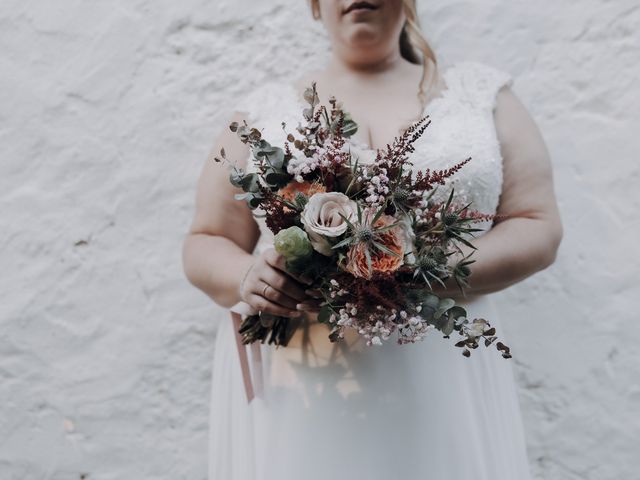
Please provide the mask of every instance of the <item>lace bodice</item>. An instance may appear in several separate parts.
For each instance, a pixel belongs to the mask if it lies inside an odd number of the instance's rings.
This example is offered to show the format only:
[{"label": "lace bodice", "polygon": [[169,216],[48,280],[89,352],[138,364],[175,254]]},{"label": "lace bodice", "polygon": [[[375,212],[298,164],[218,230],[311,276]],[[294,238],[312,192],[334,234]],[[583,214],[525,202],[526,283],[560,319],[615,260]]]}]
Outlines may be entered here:
[{"label": "lace bodice", "polygon": [[[449,168],[467,158],[472,159],[450,178],[446,186],[440,186],[434,195],[434,199],[445,200],[452,185],[460,202],[472,202],[471,208],[487,214],[495,214],[498,205],[503,182],[502,158],[496,133],[493,115],[498,90],[504,85],[511,86],[514,81],[509,73],[480,62],[467,60],[454,63],[444,69],[443,73],[445,88],[440,96],[428,103],[424,112],[430,116],[431,123],[415,144],[415,150],[410,157],[416,171],[428,168],[432,170]],[[287,132],[294,133],[297,124],[303,121],[302,111],[303,107],[302,92],[297,92],[291,84],[274,82],[262,85],[241,99],[236,109],[246,113],[248,124],[261,130],[264,138],[272,144],[283,148]],[[262,233],[256,251],[272,246],[273,236],[262,218],[256,218]],[[362,161],[372,160],[376,153],[365,144],[350,140],[352,151],[359,155]],[[488,220],[476,224],[482,231],[476,233],[476,238],[489,230],[492,222]],[[247,171],[253,171],[254,163],[248,158]],[[286,122],[286,133],[282,126],[282,122]]]}]

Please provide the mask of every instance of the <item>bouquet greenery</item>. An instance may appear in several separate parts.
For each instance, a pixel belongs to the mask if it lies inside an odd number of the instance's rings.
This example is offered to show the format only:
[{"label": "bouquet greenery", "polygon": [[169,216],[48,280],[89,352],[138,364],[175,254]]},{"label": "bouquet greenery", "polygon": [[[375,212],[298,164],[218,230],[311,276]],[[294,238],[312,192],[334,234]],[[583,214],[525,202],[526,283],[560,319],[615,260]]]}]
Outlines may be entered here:
[{"label": "bouquet greenery", "polygon": [[[297,124],[296,135],[289,133],[283,148],[269,144],[257,128],[235,122],[228,126],[250,148],[255,169],[249,172],[228,161],[223,148],[214,161],[230,163],[230,182],[244,191],[235,198],[245,201],[250,209],[262,208],[267,227],[274,233],[274,248],[287,259],[287,269],[292,273],[314,279],[313,288],[321,292],[323,299],[318,321],[327,325],[331,342],[344,338],[344,328],[355,328],[366,340],[367,345],[379,345],[395,332],[399,344],[419,341],[431,330],[438,330],[448,339],[455,331],[460,336],[455,344],[467,358],[482,340],[486,347],[494,343],[504,358],[511,358],[509,347],[497,340],[495,329],[483,318],[468,319],[466,310],[451,298],[441,298],[433,292],[433,281],[442,284],[451,276],[463,294],[469,280],[471,259],[462,252],[460,243],[476,249],[469,239],[478,230],[472,223],[496,217],[469,209],[471,203],[459,205],[452,188],[446,201],[436,202],[432,194],[469,161],[470,157],[445,170],[414,171],[409,155],[414,151],[414,144],[430,124],[429,116],[424,116],[384,149],[377,150],[375,160],[366,164],[351,152],[349,139],[357,130],[357,125],[332,95],[329,100],[331,108],[320,105],[315,82],[303,93],[308,106],[302,112],[305,122]],[[286,346],[295,330],[290,318],[259,313],[245,317],[238,331],[244,344],[259,342]]]}]

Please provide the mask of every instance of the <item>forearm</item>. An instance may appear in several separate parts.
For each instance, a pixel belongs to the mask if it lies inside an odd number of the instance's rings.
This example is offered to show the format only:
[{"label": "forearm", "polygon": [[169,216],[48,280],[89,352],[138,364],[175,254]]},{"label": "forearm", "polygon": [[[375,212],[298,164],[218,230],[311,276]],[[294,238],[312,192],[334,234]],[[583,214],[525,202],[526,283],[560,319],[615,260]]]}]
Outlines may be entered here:
[{"label": "forearm", "polygon": [[[548,222],[542,219],[518,217],[505,220],[497,224],[488,232],[470,241],[478,250],[472,249],[464,244],[460,245],[465,255],[474,252],[469,259],[476,261],[469,265],[471,273],[468,279],[469,287],[464,287],[465,293],[470,295],[491,293],[502,290],[549,266],[554,261],[558,242],[557,237],[552,234]],[[439,295],[462,298],[462,293],[452,277],[445,282],[446,288],[436,283],[434,290]]]},{"label": "forearm", "polygon": [[239,290],[239,285],[248,269],[254,260],[253,255],[244,250],[231,240],[225,237],[203,234],[188,234],[185,238],[183,246],[183,268],[190,283],[200,289],[219,305],[228,308],[240,301]]}]

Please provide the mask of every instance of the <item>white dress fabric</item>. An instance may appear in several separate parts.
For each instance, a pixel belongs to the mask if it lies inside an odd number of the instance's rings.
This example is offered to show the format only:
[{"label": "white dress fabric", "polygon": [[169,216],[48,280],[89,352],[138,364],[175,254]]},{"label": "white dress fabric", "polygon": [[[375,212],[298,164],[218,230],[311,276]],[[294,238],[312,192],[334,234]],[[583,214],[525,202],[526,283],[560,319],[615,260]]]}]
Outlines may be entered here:
[{"label": "white dress fabric", "polygon": [[[344,343],[330,344],[327,326],[317,323],[301,325],[288,347],[260,346],[263,363],[264,393],[247,404],[231,317],[222,310],[214,349],[209,452],[209,480],[393,480],[530,480],[530,474],[521,415],[512,367],[514,359],[504,359],[494,346],[476,348],[468,359],[454,346],[456,333],[448,340],[434,330],[422,342],[398,346],[393,335],[382,346],[366,346],[353,333]],[[411,157],[415,169],[446,169],[470,156],[472,160],[450,178],[457,191],[475,210],[495,214],[502,186],[502,160],[493,117],[498,89],[513,82],[510,74],[483,63],[467,60],[448,65],[443,71],[446,89],[425,108],[432,122],[418,141]],[[259,87],[241,100],[238,109],[249,113],[249,124],[261,130],[269,143],[283,147],[286,135],[280,124],[283,120],[291,133],[302,119],[302,92],[296,92],[292,84],[270,84]],[[469,296],[463,304],[471,318],[484,317],[496,328],[501,341],[510,345],[491,295]],[[272,247],[273,235],[262,218],[257,219],[262,234],[253,254]],[[354,151],[369,159],[375,153],[365,145],[353,142]],[[483,234],[491,227],[489,220],[479,225]],[[447,186],[436,194],[446,198]]]}]

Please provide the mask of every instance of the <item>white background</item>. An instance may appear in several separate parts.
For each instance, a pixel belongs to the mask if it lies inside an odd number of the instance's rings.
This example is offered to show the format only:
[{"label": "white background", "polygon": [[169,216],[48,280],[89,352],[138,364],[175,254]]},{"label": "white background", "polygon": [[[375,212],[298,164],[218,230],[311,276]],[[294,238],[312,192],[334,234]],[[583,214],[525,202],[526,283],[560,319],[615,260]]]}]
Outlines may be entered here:
[{"label": "white background", "polygon": [[[218,309],[206,296],[189,285],[181,269],[181,243],[192,217],[196,181],[212,143],[242,93],[265,80],[288,80],[325,60],[328,46],[322,26],[313,22],[304,1],[3,0],[0,4],[0,478],[5,479],[205,479],[210,370]],[[566,234],[555,265],[498,295],[514,357],[532,467],[537,478],[553,480],[640,479],[636,455],[640,444],[640,322],[638,318],[639,150],[640,7],[637,0],[543,2],[419,0],[423,28],[442,63],[472,58],[512,73],[514,89],[538,123],[552,155],[556,187]]]}]

